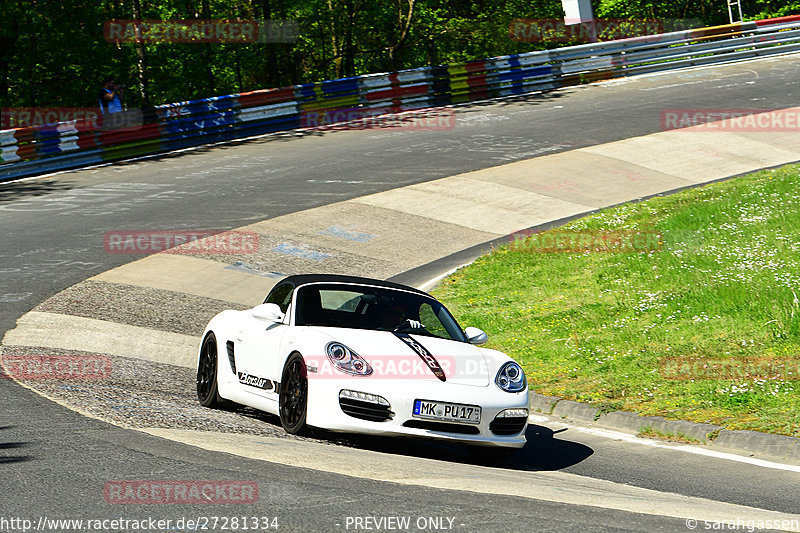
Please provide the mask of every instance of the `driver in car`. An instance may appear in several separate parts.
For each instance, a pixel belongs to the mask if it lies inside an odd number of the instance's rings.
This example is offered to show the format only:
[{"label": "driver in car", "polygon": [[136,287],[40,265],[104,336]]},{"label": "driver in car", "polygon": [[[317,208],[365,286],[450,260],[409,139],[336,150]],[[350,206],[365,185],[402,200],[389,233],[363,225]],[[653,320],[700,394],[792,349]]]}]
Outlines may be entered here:
[{"label": "driver in car", "polygon": [[406,307],[398,303],[393,303],[393,304],[381,307],[381,324],[383,329],[394,331],[400,328],[405,323],[407,323],[409,329],[423,329],[423,325],[419,321],[407,318],[407,311]]}]

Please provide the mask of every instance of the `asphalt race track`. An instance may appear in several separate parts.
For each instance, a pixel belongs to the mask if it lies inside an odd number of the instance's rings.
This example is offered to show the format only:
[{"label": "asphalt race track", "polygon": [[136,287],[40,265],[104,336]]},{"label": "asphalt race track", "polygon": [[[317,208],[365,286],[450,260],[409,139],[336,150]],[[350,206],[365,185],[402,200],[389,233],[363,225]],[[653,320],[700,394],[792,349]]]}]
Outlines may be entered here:
[{"label": "asphalt race track", "polygon": [[[141,256],[107,254],[102,243],[104,232],[115,229],[223,229],[384,190],[543,155],[660,131],[660,112],[666,108],[781,108],[798,106],[800,56],[789,57],[624,80],[458,108],[457,127],[437,132],[339,131],[301,135],[286,134],[0,186],[0,209],[4,244],[0,249],[0,333],[13,328],[17,319],[40,302],[71,285]],[[165,518],[215,516],[277,516],[282,531],[355,531],[355,517],[409,516],[426,527],[464,531],[604,530],[687,531],[692,525],[655,506],[648,512],[627,512],[580,504],[377,481],[204,450],[89,419],[47,400],[7,379],[0,380],[0,489],[0,531],[19,530],[2,519],[49,519]],[[529,429],[529,445],[501,468],[505,471],[556,471],[657,491],[785,513],[800,514],[800,475],[797,470],[772,468],[660,447],[643,445],[544,420]],[[240,505],[111,505],[103,498],[103,487],[109,480],[247,480],[259,483],[259,503]],[[380,440],[320,438],[330,448],[344,446],[391,453],[398,469],[415,458],[432,458],[468,473],[475,459],[446,446],[414,443],[393,444]],[[369,465],[352,464],[354,474]],[[170,531],[192,529],[172,525]],[[426,518],[448,517],[440,523]]]}]

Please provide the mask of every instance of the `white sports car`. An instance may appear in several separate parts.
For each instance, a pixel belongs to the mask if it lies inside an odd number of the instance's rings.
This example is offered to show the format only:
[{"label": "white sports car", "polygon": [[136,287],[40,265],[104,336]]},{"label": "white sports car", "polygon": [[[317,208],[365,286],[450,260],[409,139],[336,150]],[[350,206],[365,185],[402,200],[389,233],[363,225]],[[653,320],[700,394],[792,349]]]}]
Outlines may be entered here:
[{"label": "white sports car", "polygon": [[476,328],[461,329],[449,311],[433,297],[417,289],[390,282],[336,275],[302,275],[285,277],[270,292],[264,303],[245,311],[224,310],[210,321],[203,336],[197,364],[197,395],[205,407],[218,407],[231,401],[278,415],[285,430],[296,435],[309,426],[338,432],[435,438],[474,444],[514,448],[525,446],[529,399],[526,379],[522,367],[502,352],[475,346],[486,342],[486,333]]}]

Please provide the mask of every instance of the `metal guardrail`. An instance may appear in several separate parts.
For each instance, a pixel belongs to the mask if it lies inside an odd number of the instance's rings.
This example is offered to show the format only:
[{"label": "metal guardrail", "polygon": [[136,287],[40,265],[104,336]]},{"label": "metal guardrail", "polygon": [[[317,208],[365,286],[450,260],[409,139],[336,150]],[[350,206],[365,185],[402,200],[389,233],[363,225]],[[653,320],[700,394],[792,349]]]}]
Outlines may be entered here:
[{"label": "metal guardrail", "polygon": [[77,121],[0,131],[0,181],[211,143],[234,140],[262,134],[317,126],[340,115],[349,121],[353,116],[366,117],[560,88],[593,81],[800,51],[800,18],[794,16],[640,37],[492,58],[455,65],[427,67],[383,74],[375,74],[163,105],[143,110],[135,115],[124,116],[119,127],[98,128],[93,124]]}]

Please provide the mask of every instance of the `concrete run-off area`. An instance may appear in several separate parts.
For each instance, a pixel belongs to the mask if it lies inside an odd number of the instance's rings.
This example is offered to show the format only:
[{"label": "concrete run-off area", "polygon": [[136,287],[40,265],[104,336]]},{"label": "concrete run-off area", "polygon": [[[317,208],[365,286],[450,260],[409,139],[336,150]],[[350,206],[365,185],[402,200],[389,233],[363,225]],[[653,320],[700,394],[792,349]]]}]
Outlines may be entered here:
[{"label": "concrete run-off area", "polygon": [[[381,192],[257,222],[237,229],[258,236],[258,249],[222,254],[200,248],[179,253],[157,253],[92,277],[48,299],[22,317],[3,340],[3,357],[75,354],[110,356],[114,371],[102,382],[55,387],[45,380],[19,379],[25,386],[68,407],[115,424],[149,430],[164,437],[194,444],[201,440],[212,449],[226,450],[237,446],[237,436],[253,433],[254,414],[211,413],[193,404],[193,375],[203,324],[224,308],[241,309],[260,304],[271,287],[285,274],[324,272],[391,278],[460,253],[465,263],[486,248],[486,243],[501,241],[510,235],[589,213],[598,209],[798,160],[800,141],[797,135],[690,128],[663,132],[530,159]],[[535,396],[533,408],[554,416],[636,432],[648,427],[664,433],[682,434],[720,448],[792,461],[800,460],[798,440],[621,413],[600,414],[596,409],[571,401]],[[173,382],[170,394],[161,386]]]}]

